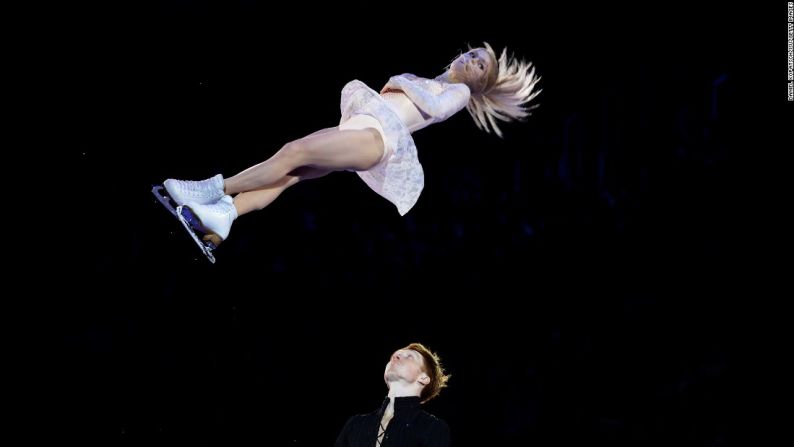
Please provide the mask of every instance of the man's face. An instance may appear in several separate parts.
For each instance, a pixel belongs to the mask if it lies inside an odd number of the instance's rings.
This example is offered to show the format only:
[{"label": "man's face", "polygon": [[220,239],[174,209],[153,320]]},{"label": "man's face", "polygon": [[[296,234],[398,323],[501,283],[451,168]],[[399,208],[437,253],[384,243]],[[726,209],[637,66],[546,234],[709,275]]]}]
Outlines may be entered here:
[{"label": "man's face", "polygon": [[423,382],[427,381],[428,376],[423,372],[424,360],[422,356],[418,351],[406,349],[401,349],[394,352],[386,366],[384,374],[384,379],[387,384],[401,379],[408,383],[413,383],[417,381]]}]

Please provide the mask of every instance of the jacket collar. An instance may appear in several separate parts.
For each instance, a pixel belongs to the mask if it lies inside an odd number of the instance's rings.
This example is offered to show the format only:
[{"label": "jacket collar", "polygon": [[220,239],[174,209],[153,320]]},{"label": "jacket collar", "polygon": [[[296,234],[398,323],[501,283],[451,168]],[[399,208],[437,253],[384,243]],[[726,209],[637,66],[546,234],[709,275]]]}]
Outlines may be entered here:
[{"label": "jacket collar", "polygon": [[[421,403],[420,400],[421,400],[419,396],[406,396],[404,397],[396,397],[394,404],[394,412],[396,416],[399,413],[404,412],[410,410],[418,409]],[[390,402],[390,398],[387,396],[384,400],[381,406],[380,411],[381,415],[385,411]]]}]

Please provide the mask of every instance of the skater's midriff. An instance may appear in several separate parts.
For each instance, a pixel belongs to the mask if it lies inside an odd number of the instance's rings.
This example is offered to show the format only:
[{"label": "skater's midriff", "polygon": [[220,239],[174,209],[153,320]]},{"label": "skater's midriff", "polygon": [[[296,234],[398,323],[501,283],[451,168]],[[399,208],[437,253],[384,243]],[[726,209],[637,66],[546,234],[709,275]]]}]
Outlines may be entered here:
[{"label": "skater's midriff", "polygon": [[420,128],[425,121],[426,117],[422,113],[410,99],[402,90],[389,89],[380,94],[385,101],[404,123],[410,132]]}]

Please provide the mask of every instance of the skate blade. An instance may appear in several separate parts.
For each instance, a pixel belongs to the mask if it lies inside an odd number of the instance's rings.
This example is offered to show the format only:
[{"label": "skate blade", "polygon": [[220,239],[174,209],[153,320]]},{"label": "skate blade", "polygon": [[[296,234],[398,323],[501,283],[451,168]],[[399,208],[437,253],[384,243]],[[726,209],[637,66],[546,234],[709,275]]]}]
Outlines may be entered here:
[{"label": "skate blade", "polygon": [[190,209],[184,206],[179,206],[176,210],[176,215],[183,226],[211,263],[215,264],[215,258],[212,252],[218,246],[212,241],[204,241],[198,236],[218,236],[211,233],[204,233],[200,221],[193,213]]},{"label": "skate blade", "polygon": [[177,212],[175,206],[174,208],[175,203],[168,194],[163,185],[155,185],[152,189],[152,193],[158,200],[172,215],[177,216]]}]

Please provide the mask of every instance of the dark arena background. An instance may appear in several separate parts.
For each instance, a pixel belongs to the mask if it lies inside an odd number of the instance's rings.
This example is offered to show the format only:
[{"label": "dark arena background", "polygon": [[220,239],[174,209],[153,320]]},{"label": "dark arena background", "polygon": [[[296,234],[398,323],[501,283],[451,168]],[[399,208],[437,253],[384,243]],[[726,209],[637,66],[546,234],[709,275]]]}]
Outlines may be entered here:
[{"label": "dark arena background", "polygon": [[[654,2],[623,4],[543,2],[420,3],[208,1],[172,1],[65,7],[52,63],[62,69],[57,97],[62,126],[60,156],[74,190],[85,192],[85,200],[71,202],[62,230],[79,240],[57,271],[61,294],[47,300],[49,347],[56,353],[45,375],[52,404],[43,409],[56,421],[40,430],[76,445],[332,446],[348,416],[377,409],[386,394],[383,370],[392,351],[417,340],[438,352],[452,377],[447,388],[424,408],[449,423],[453,446],[736,446],[731,422],[736,403],[736,308],[728,297],[741,277],[737,261],[747,193],[736,172],[745,141],[751,96],[745,89],[749,50],[739,24],[757,20],[748,8],[723,2],[697,7]],[[269,157],[288,142],[339,123],[340,90],[355,78],[378,91],[391,76],[407,72],[434,78],[460,52],[485,43],[534,64],[541,77],[538,107],[526,122],[501,124],[505,139],[478,130],[466,110],[414,134],[427,182],[416,206],[404,217],[352,172],[338,172],[291,187],[267,208],[239,218],[210,265],[174,218],[157,203],[149,190],[167,178],[199,180],[221,173],[228,177]],[[770,77],[756,89],[785,107],[785,2],[778,2],[767,24],[780,28],[773,46],[780,76]]]}]

